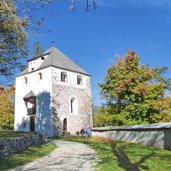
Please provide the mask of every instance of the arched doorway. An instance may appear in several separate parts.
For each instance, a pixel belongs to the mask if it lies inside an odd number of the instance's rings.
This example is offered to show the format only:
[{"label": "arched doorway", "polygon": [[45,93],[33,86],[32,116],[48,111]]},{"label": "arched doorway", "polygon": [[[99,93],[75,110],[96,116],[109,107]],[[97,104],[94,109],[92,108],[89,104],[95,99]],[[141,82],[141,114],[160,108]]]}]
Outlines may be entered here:
[{"label": "arched doorway", "polygon": [[35,117],[34,116],[30,116],[30,131],[33,131],[31,132],[35,131]]},{"label": "arched doorway", "polygon": [[63,133],[67,133],[67,119],[66,117],[63,121]]}]

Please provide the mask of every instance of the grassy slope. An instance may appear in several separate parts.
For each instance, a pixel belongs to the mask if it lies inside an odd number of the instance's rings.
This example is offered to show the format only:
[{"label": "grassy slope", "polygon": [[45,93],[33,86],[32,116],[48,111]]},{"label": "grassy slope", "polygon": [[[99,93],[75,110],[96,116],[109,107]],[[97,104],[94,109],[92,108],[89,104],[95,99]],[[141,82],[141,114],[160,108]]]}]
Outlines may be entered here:
[{"label": "grassy slope", "polygon": [[39,158],[43,157],[47,155],[55,149],[56,147],[55,143],[51,142],[48,142],[48,143],[41,145],[37,146],[33,146],[29,148],[24,152],[19,153],[13,156],[8,158],[9,159],[0,160],[0,170],[4,170],[3,171],[8,169],[15,168],[17,166],[19,166],[25,164],[34,160],[38,158]]},{"label": "grassy slope", "polygon": [[171,151],[164,150],[146,146],[130,143],[122,142],[117,142],[101,138],[96,137],[96,138],[89,139],[78,137],[70,137],[68,138],[61,138],[65,140],[80,142],[87,144],[91,146],[97,151],[97,155],[99,156],[100,160],[97,164],[98,168],[98,170],[103,171],[111,171],[115,170],[120,171],[124,170],[129,171],[138,171],[142,170],[159,171],[170,171],[171,169]]}]

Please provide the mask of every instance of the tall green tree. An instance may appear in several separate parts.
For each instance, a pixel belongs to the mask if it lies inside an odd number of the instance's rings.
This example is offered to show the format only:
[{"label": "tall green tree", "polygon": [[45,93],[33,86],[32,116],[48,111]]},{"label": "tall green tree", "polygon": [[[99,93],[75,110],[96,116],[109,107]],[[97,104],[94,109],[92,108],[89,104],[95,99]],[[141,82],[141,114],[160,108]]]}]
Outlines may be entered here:
[{"label": "tall green tree", "polygon": [[34,55],[35,56],[41,55],[44,51],[44,50],[41,45],[39,41],[37,41],[34,45],[34,53],[33,51]]},{"label": "tall green tree", "polygon": [[22,68],[22,63],[20,59],[26,56],[27,52],[25,44],[26,42],[26,35],[23,27],[24,19],[23,19],[17,15],[16,9],[14,5],[13,0],[1,0],[0,3],[0,76],[1,74],[0,83],[2,84],[4,79],[2,76],[6,77],[7,76],[13,76],[16,71],[16,69],[20,69],[21,66]]},{"label": "tall green tree", "polygon": [[[2,85],[6,83],[7,85],[10,79],[10,83],[12,83],[13,78],[17,70],[19,70],[23,69],[23,65],[24,57],[26,57],[27,53],[27,48],[26,44],[27,40],[27,36],[26,35],[31,32],[40,31],[40,26],[44,21],[44,17],[40,17],[37,21],[33,15],[33,12],[41,8],[48,12],[50,10],[45,7],[49,4],[51,4],[57,0],[4,0],[0,0],[0,76],[1,74],[0,80],[0,84]],[[85,0],[86,7],[86,11],[88,11],[91,3],[93,5],[95,9],[96,5],[95,0]],[[70,10],[74,10],[74,8],[76,1],[72,0],[68,3]],[[9,77],[10,76],[9,80],[5,79]],[[3,82],[6,81],[8,82]]]},{"label": "tall green tree", "polygon": [[139,63],[140,57],[137,56],[136,53],[129,49],[128,52],[123,58],[118,58],[116,64],[112,65],[107,71],[107,75],[104,82],[100,84],[101,92],[103,96],[106,100],[107,111],[113,116],[115,126],[116,125],[123,125],[142,124],[153,123],[162,121],[166,113],[162,112],[165,110],[163,105],[165,98],[166,89],[170,87],[170,81],[162,76],[162,72],[166,70],[162,68],[151,68],[146,65],[140,65]]}]

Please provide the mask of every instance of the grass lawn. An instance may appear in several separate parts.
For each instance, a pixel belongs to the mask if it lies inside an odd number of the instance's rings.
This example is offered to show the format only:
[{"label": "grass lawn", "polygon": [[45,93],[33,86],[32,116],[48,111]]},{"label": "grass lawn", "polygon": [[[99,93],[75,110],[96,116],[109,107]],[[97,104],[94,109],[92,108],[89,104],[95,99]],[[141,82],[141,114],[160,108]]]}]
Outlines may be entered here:
[{"label": "grass lawn", "polygon": [[68,137],[64,138],[59,138],[63,140],[79,142],[84,143],[89,145],[96,150],[100,160],[98,161],[97,166],[97,170],[102,171],[122,171],[126,170],[127,171],[139,171],[143,170],[156,171],[171,171],[171,151],[156,148],[147,146],[130,143],[122,142],[117,142],[102,138],[96,137],[88,139],[89,138],[75,137]]},{"label": "grass lawn", "polygon": [[0,139],[5,138],[10,138],[17,137],[21,137],[27,135],[34,134],[31,132],[26,132],[12,131],[0,131]]},{"label": "grass lawn", "polygon": [[55,143],[51,142],[47,142],[49,143],[46,143],[42,145],[37,146],[33,146],[29,148],[25,151],[17,154],[6,159],[2,160],[0,160],[0,170],[4,170],[2,171],[9,169],[14,168],[21,165],[25,164],[34,160],[38,158],[39,158],[43,157],[47,155],[55,149],[56,147]]}]

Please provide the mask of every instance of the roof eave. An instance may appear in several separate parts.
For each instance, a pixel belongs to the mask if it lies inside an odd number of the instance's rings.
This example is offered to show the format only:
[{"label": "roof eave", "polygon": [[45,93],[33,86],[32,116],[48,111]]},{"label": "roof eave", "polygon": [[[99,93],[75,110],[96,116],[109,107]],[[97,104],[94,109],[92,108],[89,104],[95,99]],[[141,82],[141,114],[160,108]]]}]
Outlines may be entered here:
[{"label": "roof eave", "polygon": [[92,76],[88,73],[86,73],[72,70],[60,67],[59,67],[52,65],[48,65],[50,66],[45,66],[41,68],[39,68],[36,70],[29,72],[21,74],[15,77],[18,77],[31,73],[41,70],[45,68],[51,67],[55,67],[56,68],[65,70],[77,73],[89,76]]},{"label": "roof eave", "polygon": [[40,55],[34,57],[26,61],[30,62],[41,57],[46,56],[44,55],[49,55],[51,53],[50,52]]},{"label": "roof eave", "polygon": [[81,74],[89,76],[92,76],[88,73],[82,72],[69,69],[63,68],[64,67],[59,67],[52,65],[50,66],[61,69],[68,71],[69,71]]}]

